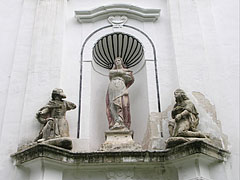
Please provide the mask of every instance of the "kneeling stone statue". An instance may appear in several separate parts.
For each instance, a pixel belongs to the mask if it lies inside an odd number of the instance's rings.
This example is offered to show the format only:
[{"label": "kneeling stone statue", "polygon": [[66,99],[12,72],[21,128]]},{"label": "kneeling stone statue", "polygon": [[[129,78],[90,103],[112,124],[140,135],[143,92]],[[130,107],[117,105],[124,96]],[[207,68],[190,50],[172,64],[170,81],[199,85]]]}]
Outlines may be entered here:
[{"label": "kneeling stone statue", "polygon": [[40,131],[38,137],[34,141],[39,143],[43,142],[68,149],[72,149],[72,143],[70,139],[64,137],[69,137],[69,128],[68,123],[65,117],[67,111],[77,108],[75,104],[71,102],[63,100],[66,96],[63,91],[62,89],[55,88],[52,92],[52,100],[51,100],[43,107],[37,112],[36,117],[36,118],[43,126]]},{"label": "kneeling stone statue", "polygon": [[192,140],[202,138],[207,138],[206,136],[196,129],[199,123],[199,120],[198,113],[194,105],[189,99],[186,95],[184,91],[180,89],[177,89],[174,93],[176,103],[173,108],[172,113],[172,120],[169,121],[169,125],[168,125],[170,137],[167,141],[167,148],[172,147],[179,144]]}]

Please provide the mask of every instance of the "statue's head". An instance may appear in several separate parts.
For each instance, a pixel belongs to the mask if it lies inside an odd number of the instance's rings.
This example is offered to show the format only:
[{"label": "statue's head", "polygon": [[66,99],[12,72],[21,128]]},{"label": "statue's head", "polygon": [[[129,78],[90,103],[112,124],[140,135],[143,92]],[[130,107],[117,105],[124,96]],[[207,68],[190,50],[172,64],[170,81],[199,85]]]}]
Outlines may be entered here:
[{"label": "statue's head", "polygon": [[122,65],[122,58],[120,57],[116,57],[114,61],[115,64],[118,65]]},{"label": "statue's head", "polygon": [[123,68],[124,67],[122,58],[120,57],[116,57],[114,61],[114,69]]},{"label": "statue's head", "polygon": [[66,96],[63,91],[62,89],[56,88],[54,90],[53,88],[52,95],[52,99],[56,99],[56,97],[60,97],[58,98],[62,99],[66,98]]},{"label": "statue's head", "polygon": [[186,96],[186,94],[182,89],[179,89],[175,90],[174,95],[176,100],[179,99],[186,100],[190,99]]}]

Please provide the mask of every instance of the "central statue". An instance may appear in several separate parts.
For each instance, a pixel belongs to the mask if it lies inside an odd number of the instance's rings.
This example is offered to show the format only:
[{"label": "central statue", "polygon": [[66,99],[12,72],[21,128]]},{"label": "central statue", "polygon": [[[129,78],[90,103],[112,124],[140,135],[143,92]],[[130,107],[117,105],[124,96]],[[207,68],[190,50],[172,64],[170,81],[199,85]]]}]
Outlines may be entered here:
[{"label": "central statue", "polygon": [[109,124],[109,129],[111,130],[122,129],[126,129],[124,128],[130,129],[131,122],[130,109],[129,99],[128,92],[128,88],[133,84],[134,80],[133,74],[131,70],[124,68],[122,58],[118,57],[114,60],[114,65],[112,69],[110,70],[109,75],[110,82],[109,84],[107,93],[106,98],[106,112]]},{"label": "central statue", "polygon": [[121,57],[116,57],[114,61],[114,67],[109,71],[109,75],[110,83],[109,82],[106,98],[106,112],[109,124],[109,130],[105,131],[105,142],[101,146],[99,150],[100,151],[112,152],[113,151],[137,151],[142,150],[141,145],[133,141],[133,132],[130,128],[131,122],[130,110],[130,106],[128,92],[128,88],[132,85],[134,81],[133,72],[130,70],[124,67],[123,61]]}]

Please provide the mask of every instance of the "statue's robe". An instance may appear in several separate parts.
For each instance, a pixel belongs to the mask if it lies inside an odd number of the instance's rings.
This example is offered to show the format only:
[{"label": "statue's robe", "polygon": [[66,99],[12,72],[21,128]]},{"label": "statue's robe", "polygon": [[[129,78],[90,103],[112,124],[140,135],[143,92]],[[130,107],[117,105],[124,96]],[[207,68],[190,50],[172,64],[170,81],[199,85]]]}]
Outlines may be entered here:
[{"label": "statue's robe", "polygon": [[175,119],[178,114],[182,114],[182,117],[178,122],[174,121],[175,125],[173,136],[178,136],[178,133],[182,131],[196,131],[197,126],[199,123],[198,113],[193,103],[189,100],[184,100],[180,103],[176,103],[172,111],[172,118]]},{"label": "statue's robe", "polygon": [[[43,126],[39,133],[39,136],[35,139],[37,140],[42,138],[47,139],[51,139],[57,137],[69,137],[69,126],[67,121],[65,117],[66,111],[77,108],[76,107],[74,103],[62,100],[63,101],[55,100],[50,100],[46,106],[42,107],[39,111],[43,112],[42,113],[41,115],[37,115],[37,118],[40,123],[44,125]],[[50,125],[50,120],[53,121],[53,125]]]},{"label": "statue's robe", "polygon": [[75,108],[76,106],[74,103],[66,101],[61,101],[51,100],[53,101],[49,101],[49,104],[48,102],[47,106],[50,110],[50,117],[51,117],[55,120],[56,126],[56,130],[55,130],[57,135],[61,137],[68,137],[69,135],[69,126],[65,116],[66,115],[66,111],[70,110]]}]

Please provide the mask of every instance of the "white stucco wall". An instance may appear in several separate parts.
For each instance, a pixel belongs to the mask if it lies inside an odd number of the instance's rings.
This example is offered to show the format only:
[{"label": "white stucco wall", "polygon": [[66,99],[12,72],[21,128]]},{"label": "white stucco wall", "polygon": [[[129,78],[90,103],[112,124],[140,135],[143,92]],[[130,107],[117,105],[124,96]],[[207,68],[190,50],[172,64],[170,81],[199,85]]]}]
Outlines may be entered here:
[{"label": "white stucco wall", "polygon": [[[0,153],[1,158],[0,165],[0,170],[1,178],[6,179],[28,179],[28,173],[25,169],[13,167],[9,154],[17,150],[17,147],[20,142],[20,129],[25,93],[28,69],[28,65],[32,42],[32,33],[36,9],[36,1],[27,0],[25,1],[12,0],[14,1],[1,1],[0,5],[1,11],[1,37],[0,41],[1,45],[1,55],[2,57],[0,61],[1,83],[1,108],[0,112],[1,120],[1,127],[0,144],[1,148]],[[31,132],[31,129],[27,130]]]},{"label": "white stucco wall", "polygon": [[[5,1],[1,2],[0,11],[1,9],[1,31],[0,40],[1,38],[0,44],[1,48],[0,53],[2,57],[1,62],[0,60],[1,73],[4,75],[1,75],[1,80],[0,78],[1,86],[0,92],[1,102],[0,109],[1,119],[3,119],[4,115],[4,110],[6,105],[8,88],[9,84],[10,77],[13,64],[14,56],[14,52],[16,44],[21,16],[22,4],[21,6],[22,1],[15,2],[15,0],[11,1]],[[3,120],[2,122],[1,120],[0,127],[2,127]],[[13,13],[7,13],[11,11]]]},{"label": "white stucco wall", "polygon": [[[37,0],[5,0],[0,2],[0,52],[1,56],[0,65],[0,80],[1,84],[0,91],[0,170],[1,178],[12,180],[24,180],[28,178],[28,172],[12,165],[9,155],[16,152],[18,145],[34,139],[39,130],[39,125],[34,118],[36,111],[48,101],[53,87],[58,86],[63,88],[69,100],[78,104],[80,55],[81,46],[87,35],[96,29],[109,23],[104,20],[100,22],[84,24],[78,23],[74,17],[74,10],[88,10],[100,6],[115,3],[124,3],[119,0],[108,1],[104,0],[78,1],[79,0],[59,1],[57,13],[61,15],[57,19],[56,24],[52,25],[53,19],[46,19],[39,23],[38,13],[44,15],[45,11],[52,12],[44,8],[40,12],[36,7],[40,6]],[[173,91],[179,87],[189,92],[198,91],[205,95],[216,107],[217,115],[222,124],[223,131],[228,137],[231,156],[223,169],[214,166],[211,170],[211,177],[215,180],[226,176],[230,180],[239,179],[239,46],[239,4],[237,0],[232,1],[222,0],[197,0],[193,1],[169,0],[151,0],[145,1],[129,0],[124,2],[145,8],[161,8],[161,14],[159,20],[153,23],[148,22],[142,23],[129,19],[128,23],[144,31],[153,41],[157,51],[157,58],[160,87],[161,105],[162,110],[166,109],[173,101]],[[91,118],[91,106],[95,100],[89,98],[93,92],[88,89],[88,83],[94,82],[96,74],[92,74],[89,64],[85,62],[84,67],[85,81],[83,104],[86,109],[82,118],[81,127],[90,127],[99,128],[87,120]],[[77,110],[67,113],[70,129],[70,136],[75,138],[77,134]],[[139,132],[137,122],[132,122],[135,131],[136,139],[140,143],[142,136]],[[81,129],[80,138],[89,139],[89,129]],[[107,125],[106,121],[98,130],[103,132]],[[50,27],[55,27],[58,31],[52,32]],[[45,30],[43,35],[39,32],[38,28]],[[101,144],[103,137],[96,141]],[[48,33],[55,36],[51,39]],[[97,97],[105,97],[105,94]],[[140,129],[144,129],[141,123]],[[66,179],[71,175],[65,175]],[[105,116],[105,111],[101,119]],[[42,49],[43,44],[46,48]]]}]

